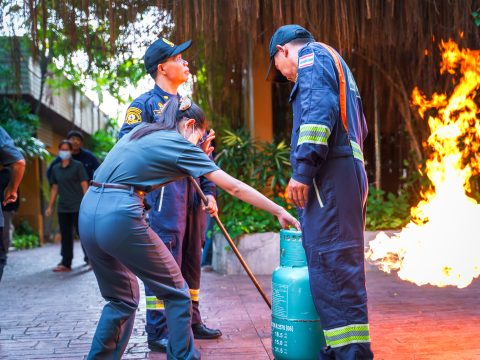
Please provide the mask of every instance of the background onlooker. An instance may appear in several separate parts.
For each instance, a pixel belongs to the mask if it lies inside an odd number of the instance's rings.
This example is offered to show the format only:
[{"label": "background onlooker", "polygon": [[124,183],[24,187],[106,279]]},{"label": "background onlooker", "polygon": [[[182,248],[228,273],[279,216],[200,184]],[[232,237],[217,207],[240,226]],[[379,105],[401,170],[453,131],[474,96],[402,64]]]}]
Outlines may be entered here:
[{"label": "background onlooker", "polygon": [[50,200],[46,213],[47,217],[51,215],[58,195],[59,198],[57,211],[61,235],[61,251],[62,261],[52,270],[56,272],[64,272],[71,271],[71,265],[73,257],[73,249],[74,233],[78,233],[78,215],[81,202],[84,194],[87,190],[88,186],[88,175],[82,163],[73,159],[72,156],[73,144],[68,140],[63,140],[59,145],[59,157],[61,160],[52,166],[49,178],[51,185]]},{"label": "background onlooker", "polygon": [[[95,171],[99,166],[99,162],[93,153],[83,147],[84,143],[84,136],[80,131],[72,130],[67,133],[67,140],[71,141],[72,147],[72,158],[77,161],[80,161],[83,165],[86,171],[89,180],[93,180],[93,175]],[[51,184],[51,173],[53,166],[61,161],[60,157],[57,156],[52,162],[47,170],[47,176]]]},{"label": "background onlooker", "polygon": [[[84,143],[84,137],[81,131],[76,130],[72,130],[67,133],[67,140],[69,140],[72,146],[71,155],[72,153],[72,159],[78,161],[82,163],[84,167],[88,177],[88,181],[92,180],[95,170],[99,167],[99,163],[97,159],[93,153],[83,147]],[[47,178],[50,184],[52,184],[52,167],[61,162],[61,159],[58,155],[52,162],[49,166],[47,170]],[[88,265],[88,258],[85,251],[82,245],[82,249],[84,253],[84,260]]]}]

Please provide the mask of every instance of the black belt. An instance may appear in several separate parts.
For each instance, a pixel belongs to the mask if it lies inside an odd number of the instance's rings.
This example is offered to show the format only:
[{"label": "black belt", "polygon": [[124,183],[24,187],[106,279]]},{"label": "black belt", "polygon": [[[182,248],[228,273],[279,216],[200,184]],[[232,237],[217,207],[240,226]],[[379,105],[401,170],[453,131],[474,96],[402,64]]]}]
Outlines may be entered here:
[{"label": "black belt", "polygon": [[111,188],[116,189],[129,190],[133,191],[142,196],[145,194],[145,191],[137,189],[133,186],[129,185],[118,184],[112,183],[102,183],[96,182],[92,180],[91,182],[90,180],[90,186],[92,186],[102,188]]}]

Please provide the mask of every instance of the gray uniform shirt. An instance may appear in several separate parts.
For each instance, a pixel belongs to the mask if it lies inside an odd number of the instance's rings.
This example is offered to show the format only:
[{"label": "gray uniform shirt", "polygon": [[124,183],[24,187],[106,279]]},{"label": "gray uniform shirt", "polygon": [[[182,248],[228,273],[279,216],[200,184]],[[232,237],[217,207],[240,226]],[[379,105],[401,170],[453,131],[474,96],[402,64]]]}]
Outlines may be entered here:
[{"label": "gray uniform shirt", "polygon": [[94,175],[94,181],[102,183],[112,183],[128,185],[132,185],[140,189],[167,183],[190,175],[196,178],[219,169],[217,165],[200,149],[185,139],[176,130],[160,130],[147,135],[139,139],[130,140],[131,136],[145,126],[139,125],[129,133],[121,138],[109,153]]},{"label": "gray uniform shirt", "polygon": [[[0,126],[0,162],[3,166],[7,166],[20,160],[23,160],[24,158],[19,150],[16,148],[12,139],[4,129]],[[2,211],[0,205],[0,227],[4,227],[4,220]]]}]

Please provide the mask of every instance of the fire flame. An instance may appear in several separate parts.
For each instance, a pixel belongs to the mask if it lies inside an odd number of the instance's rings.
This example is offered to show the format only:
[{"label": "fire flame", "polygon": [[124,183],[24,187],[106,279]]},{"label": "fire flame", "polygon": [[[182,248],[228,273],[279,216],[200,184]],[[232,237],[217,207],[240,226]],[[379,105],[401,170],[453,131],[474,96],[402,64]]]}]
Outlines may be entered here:
[{"label": "fire flame", "polygon": [[397,269],[400,278],[421,285],[429,284],[441,287],[451,285],[464,288],[480,275],[480,205],[466,194],[471,191],[469,179],[480,172],[480,113],[475,98],[480,87],[480,50],[460,49],[456,43],[450,40],[441,44],[442,56],[441,73],[461,74],[451,95],[435,93],[429,100],[416,87],[412,94],[412,101],[423,119],[428,111],[428,123],[431,133],[427,141],[432,153],[426,165],[426,173],[432,183],[432,188],[422,194],[422,200],[411,211],[413,220],[398,233],[391,237],[382,232],[370,242],[366,257],[387,273]]}]

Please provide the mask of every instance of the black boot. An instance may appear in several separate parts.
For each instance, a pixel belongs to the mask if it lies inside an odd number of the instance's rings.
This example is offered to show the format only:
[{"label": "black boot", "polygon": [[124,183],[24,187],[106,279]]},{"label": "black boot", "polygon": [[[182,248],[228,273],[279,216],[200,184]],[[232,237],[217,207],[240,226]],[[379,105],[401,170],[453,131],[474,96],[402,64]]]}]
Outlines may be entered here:
[{"label": "black boot", "polygon": [[161,352],[165,354],[168,343],[168,339],[166,338],[162,338],[158,339],[150,340],[147,341],[148,345],[148,348],[152,351],[157,352]]},{"label": "black boot", "polygon": [[205,324],[201,323],[197,323],[199,324],[192,324],[192,331],[195,339],[213,339],[218,338],[222,336],[222,332],[218,329],[212,329],[208,328]]}]

